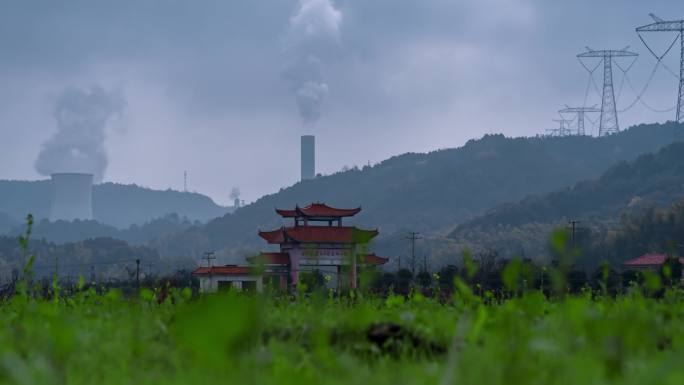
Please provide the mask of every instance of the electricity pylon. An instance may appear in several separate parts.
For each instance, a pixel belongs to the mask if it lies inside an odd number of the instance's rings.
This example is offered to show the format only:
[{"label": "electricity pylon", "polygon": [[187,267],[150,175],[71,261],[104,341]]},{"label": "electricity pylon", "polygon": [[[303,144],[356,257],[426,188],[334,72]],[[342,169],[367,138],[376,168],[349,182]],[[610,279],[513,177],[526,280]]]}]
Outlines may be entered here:
[{"label": "electricity pylon", "polygon": [[577,135],[584,136],[585,134],[585,114],[587,113],[600,112],[601,110],[595,107],[570,107],[566,105],[564,109],[559,110],[560,115],[571,113],[576,114],[577,122]]},{"label": "electricity pylon", "polygon": [[563,137],[563,136],[567,136],[570,131],[568,127],[572,121],[573,120],[563,119],[553,119],[554,122],[558,122],[559,124],[559,128],[557,129],[551,129],[546,131],[551,132],[551,136],[556,133],[560,136]]},{"label": "electricity pylon", "polygon": [[676,112],[676,121],[681,122],[684,118],[684,20],[668,21],[661,19],[651,13],[650,16],[654,19],[654,23],[636,28],[636,31],[644,44],[655,57],[660,61],[669,51],[669,50],[659,58],[641,37],[641,32],[678,32],[681,46],[680,55],[680,62],[679,85],[678,98]]},{"label": "electricity pylon", "polygon": [[603,88],[599,129],[599,136],[607,135],[619,132],[619,127],[618,116],[614,92],[612,66],[614,58],[619,57],[632,57],[637,58],[638,54],[633,52],[627,51],[628,46],[621,50],[594,50],[588,47],[586,52],[576,55],[584,67],[588,69],[582,60],[588,58],[600,58],[604,65]]}]

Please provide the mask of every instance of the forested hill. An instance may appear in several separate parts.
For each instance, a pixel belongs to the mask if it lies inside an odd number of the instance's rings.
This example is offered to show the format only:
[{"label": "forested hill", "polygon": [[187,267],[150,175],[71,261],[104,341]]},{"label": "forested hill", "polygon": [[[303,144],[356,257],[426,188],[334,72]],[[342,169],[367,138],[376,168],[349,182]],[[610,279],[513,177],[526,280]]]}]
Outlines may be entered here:
[{"label": "forested hill", "polygon": [[551,193],[529,197],[517,203],[506,204],[494,209],[482,216],[464,223],[457,227],[449,236],[456,241],[475,249],[485,246],[507,256],[512,251],[516,253],[534,254],[542,253],[546,239],[554,227],[565,224],[569,220],[580,220],[583,234],[590,230],[594,233],[603,231],[607,227],[615,227],[623,214],[630,213],[635,214],[647,208],[669,205],[684,198],[684,143],[678,142],[665,147],[655,154],[646,154],[631,162],[622,162],[610,168],[598,179],[578,183],[572,187]]},{"label": "forested hill", "polygon": [[0,213],[0,234],[3,234],[9,231],[19,224],[19,222],[8,214],[1,212]]},{"label": "forested hill", "polygon": [[634,161],[617,163],[596,180],[583,181],[569,188],[547,194],[529,197],[517,203],[506,204],[496,208],[484,215],[462,224],[454,233],[473,227],[490,227],[500,225],[518,225],[534,222],[549,222],[565,218],[576,218],[589,215],[594,216],[603,216],[613,214],[622,209],[656,205],[668,205],[684,197],[684,142],[678,142],[667,146],[654,154],[644,154]]},{"label": "forested hill", "polygon": [[410,153],[394,157],[372,167],[368,166],[298,183],[277,193],[260,198],[257,202],[177,237],[169,238],[166,247],[173,250],[196,254],[205,250],[224,250],[226,255],[244,252],[263,245],[256,235],[257,230],[278,226],[282,223],[274,211],[274,207],[292,207],[296,204],[304,205],[313,201],[322,201],[334,206],[347,207],[362,206],[363,210],[355,222],[368,227],[379,227],[383,236],[405,229],[435,234],[476,216],[497,205],[518,200],[528,195],[545,193],[571,185],[581,180],[596,178],[617,162],[636,158],[640,154],[656,151],[679,136],[683,126],[670,123],[637,126],[616,135],[601,138],[583,137],[562,137],[507,138],[501,135],[488,135],[478,140],[471,140],[461,148],[441,150],[425,154]]},{"label": "forested hill", "polygon": [[[227,209],[216,204],[208,197],[197,193],[190,193],[167,190],[154,190],[134,185],[129,185],[109,183],[95,185],[93,189],[93,216],[98,222],[121,228],[125,228],[133,224],[142,224],[157,218],[173,213],[191,220],[207,221],[225,214]],[[16,181],[0,180],[0,214],[0,219],[5,218],[0,224],[11,219],[16,222],[22,222],[27,214],[32,213],[37,219],[48,218],[52,197],[52,188],[49,180],[33,181]]]}]

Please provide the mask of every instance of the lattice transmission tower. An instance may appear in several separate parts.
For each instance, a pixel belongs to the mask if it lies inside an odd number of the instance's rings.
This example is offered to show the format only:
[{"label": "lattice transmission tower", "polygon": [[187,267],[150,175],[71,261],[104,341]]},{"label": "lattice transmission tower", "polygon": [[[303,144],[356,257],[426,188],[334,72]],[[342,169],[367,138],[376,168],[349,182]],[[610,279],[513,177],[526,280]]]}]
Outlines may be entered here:
[{"label": "lattice transmission tower", "polygon": [[619,124],[613,82],[613,74],[612,65],[615,57],[633,57],[635,60],[638,54],[627,50],[629,47],[619,50],[594,50],[588,47],[586,52],[578,54],[577,57],[580,62],[590,73],[594,73],[585,65],[583,60],[590,58],[597,58],[601,59],[596,67],[603,62],[604,69],[602,99],[600,113],[599,136],[607,135],[619,132]]},{"label": "lattice transmission tower", "polygon": [[684,118],[684,20],[668,21],[659,18],[653,14],[648,14],[654,19],[654,23],[636,28],[637,33],[644,44],[653,55],[660,61],[666,55],[669,50],[663,55],[659,56],[652,50],[641,36],[641,32],[678,32],[681,47],[680,52],[680,60],[679,83],[678,97],[676,111],[676,121],[681,122]]},{"label": "lattice transmission tower", "polygon": [[559,123],[559,127],[555,129],[549,129],[545,130],[550,133],[548,134],[551,136],[562,136],[560,137],[571,135],[571,131],[569,128],[573,120],[566,119],[562,118],[563,119],[553,119],[553,121]]},{"label": "lattice transmission tower", "polygon": [[595,107],[570,107],[566,105],[564,109],[558,110],[562,117],[565,114],[576,114],[577,123],[576,126],[577,129],[576,134],[582,136],[586,135],[585,126],[585,118],[587,113],[591,113],[600,112],[601,110]]}]

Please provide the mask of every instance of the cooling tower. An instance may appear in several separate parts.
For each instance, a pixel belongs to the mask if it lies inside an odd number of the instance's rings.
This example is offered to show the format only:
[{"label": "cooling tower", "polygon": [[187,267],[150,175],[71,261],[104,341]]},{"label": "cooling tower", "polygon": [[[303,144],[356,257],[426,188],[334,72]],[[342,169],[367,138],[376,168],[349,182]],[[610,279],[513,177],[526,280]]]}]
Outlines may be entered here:
[{"label": "cooling tower", "polygon": [[315,175],[315,136],[311,135],[302,135],[301,138],[301,180],[313,179]]},{"label": "cooling tower", "polygon": [[84,173],[56,173],[51,175],[53,191],[53,198],[50,219],[52,221],[82,219],[80,220],[92,219],[92,193],[93,175]]}]

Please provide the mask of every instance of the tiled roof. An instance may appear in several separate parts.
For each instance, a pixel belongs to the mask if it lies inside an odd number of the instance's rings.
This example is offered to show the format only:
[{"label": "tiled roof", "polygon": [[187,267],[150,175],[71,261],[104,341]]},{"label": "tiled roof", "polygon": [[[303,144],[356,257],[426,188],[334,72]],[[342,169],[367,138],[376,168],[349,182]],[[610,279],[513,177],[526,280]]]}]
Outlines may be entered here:
[{"label": "tiled roof", "polygon": [[[251,263],[260,263],[266,265],[288,265],[290,262],[290,256],[288,253],[276,252],[264,252],[257,256],[249,257],[246,259]],[[370,265],[382,265],[388,262],[390,258],[379,257],[373,253],[369,254],[363,255],[363,263]]]},{"label": "tiled roof", "polygon": [[329,226],[297,226],[282,228],[274,231],[264,232],[259,232],[259,235],[271,244],[279,244],[288,242],[305,243],[327,243],[356,244],[367,243],[378,234],[378,230],[369,230],[359,229],[355,227]]},{"label": "tiled roof", "polygon": [[388,262],[390,258],[380,257],[378,256],[373,253],[364,256],[364,261],[366,264],[375,265],[382,265]]},{"label": "tiled roof", "polygon": [[237,266],[231,265],[229,266],[221,266],[203,267],[199,267],[192,272],[193,275],[246,275],[250,274],[250,268],[245,266]]},{"label": "tiled roof", "polygon": [[[659,266],[664,264],[668,256],[665,254],[646,254],[639,257],[628,260],[623,263],[623,265],[628,266]],[[679,258],[680,263],[684,264],[684,256]]]},{"label": "tiled roof", "polygon": [[281,228],[276,230],[270,231],[259,231],[259,236],[266,240],[269,243],[273,244],[277,244],[284,243],[285,241],[284,228]]},{"label": "tiled roof", "polygon": [[323,203],[313,203],[305,207],[301,208],[297,206],[294,210],[288,210],[276,209],[276,212],[280,215],[286,218],[303,217],[326,218],[333,218],[350,217],[355,215],[361,211],[361,208],[347,209],[342,209],[330,207]]}]

